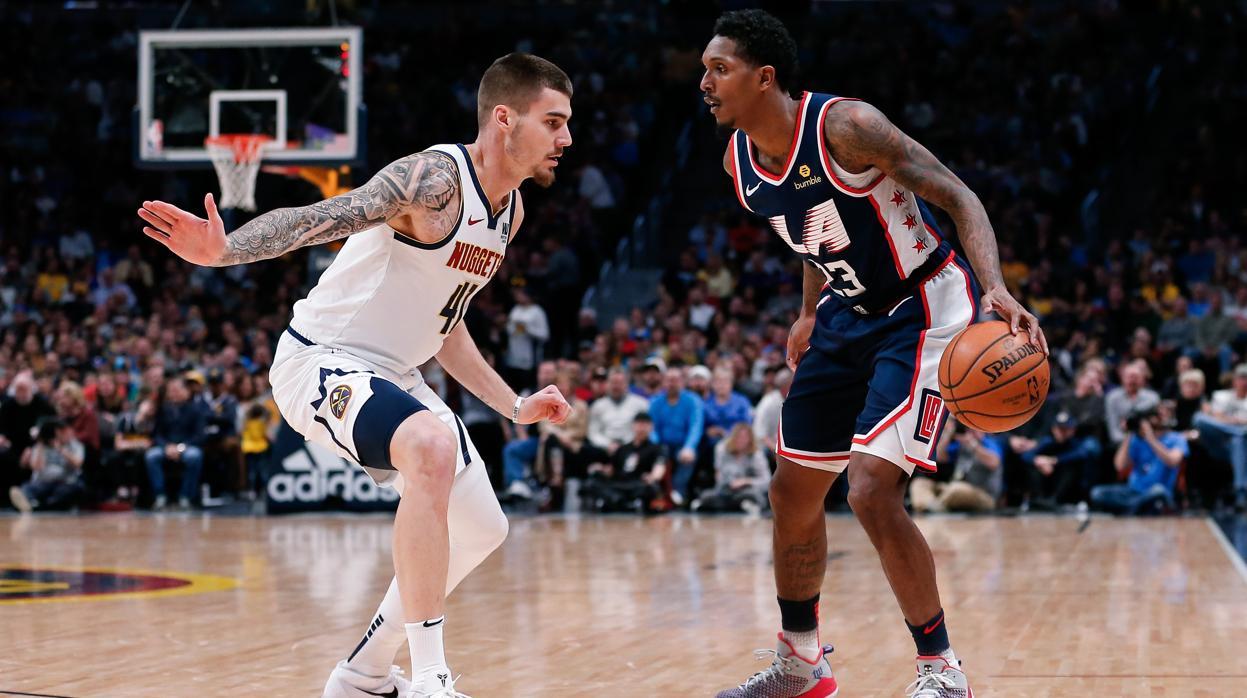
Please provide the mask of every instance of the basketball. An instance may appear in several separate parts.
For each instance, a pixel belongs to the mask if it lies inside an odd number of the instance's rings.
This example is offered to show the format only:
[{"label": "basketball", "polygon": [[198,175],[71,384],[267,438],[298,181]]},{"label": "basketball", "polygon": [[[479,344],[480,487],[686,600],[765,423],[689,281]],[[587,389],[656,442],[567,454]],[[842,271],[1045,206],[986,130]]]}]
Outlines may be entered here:
[{"label": "basketball", "polygon": [[1041,408],[1047,395],[1050,378],[1048,362],[1041,348],[1030,340],[1029,334],[1023,331],[1013,336],[1008,323],[998,320],[971,325],[953,338],[944,352],[938,370],[940,392],[952,415],[968,427],[990,433],[1004,432],[1020,426],[1030,420]]}]

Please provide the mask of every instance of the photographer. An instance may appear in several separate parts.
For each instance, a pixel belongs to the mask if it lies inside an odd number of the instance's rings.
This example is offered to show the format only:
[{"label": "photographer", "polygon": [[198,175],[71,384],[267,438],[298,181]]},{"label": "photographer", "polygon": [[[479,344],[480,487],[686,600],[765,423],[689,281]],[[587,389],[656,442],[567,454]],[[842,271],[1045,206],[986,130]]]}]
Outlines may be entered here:
[{"label": "photographer", "polygon": [[14,506],[24,514],[37,509],[67,509],[73,507],[81,491],[80,475],[85,453],[84,445],[76,439],[70,426],[57,418],[45,418],[39,422],[37,441],[22,454],[21,464],[32,471],[31,481],[19,487],[11,487],[9,494]]},{"label": "photographer", "polygon": [[1161,420],[1156,411],[1151,409],[1134,413],[1124,421],[1122,429],[1125,436],[1114,457],[1114,465],[1119,474],[1130,471],[1126,483],[1099,485],[1091,489],[1092,506],[1112,512],[1133,514],[1159,502],[1173,507],[1173,496],[1180,465],[1189,452],[1186,439],[1179,433],[1163,429]]}]

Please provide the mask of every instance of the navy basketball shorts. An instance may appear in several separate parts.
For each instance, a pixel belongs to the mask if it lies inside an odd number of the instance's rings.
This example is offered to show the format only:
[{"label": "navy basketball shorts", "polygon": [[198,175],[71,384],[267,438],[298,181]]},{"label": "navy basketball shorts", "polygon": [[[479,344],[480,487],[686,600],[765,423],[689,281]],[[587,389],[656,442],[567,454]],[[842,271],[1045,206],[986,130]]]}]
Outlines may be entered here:
[{"label": "navy basketball shorts", "polygon": [[389,485],[402,492],[402,478],[390,462],[389,447],[394,433],[405,418],[427,409],[457,435],[459,443],[456,465],[456,476],[480,457],[458,418],[425,381],[418,370],[399,376],[341,349],[317,344],[288,329],[279,338],[270,375],[274,399],[284,419],[307,440],[314,442],[361,466],[378,485]]},{"label": "navy basketball shorts", "polygon": [[964,261],[953,257],[891,310],[864,316],[831,296],[826,288],[820,301],[810,349],[801,359],[781,414],[777,454],[800,465],[835,472],[844,471],[852,452],[862,452],[888,460],[911,475],[915,467],[935,471],[934,452],[948,413],[938,390],[937,371],[943,351],[954,336],[976,319],[979,290]]}]

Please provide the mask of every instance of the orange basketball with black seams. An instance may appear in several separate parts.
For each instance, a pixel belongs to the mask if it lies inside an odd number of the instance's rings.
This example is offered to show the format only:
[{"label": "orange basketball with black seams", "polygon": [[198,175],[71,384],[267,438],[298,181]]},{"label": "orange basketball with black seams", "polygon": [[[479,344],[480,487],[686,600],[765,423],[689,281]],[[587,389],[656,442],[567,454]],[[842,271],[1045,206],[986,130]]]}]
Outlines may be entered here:
[{"label": "orange basketball with black seams", "polygon": [[1048,360],[1039,345],[1031,341],[1028,333],[1021,331],[1016,335],[1011,334],[1009,323],[997,320],[972,325],[955,336],[944,351],[938,370],[938,381],[941,394],[952,415],[966,426],[990,433],[1004,432],[1023,425],[1038,412],[1047,396],[1050,380]]}]

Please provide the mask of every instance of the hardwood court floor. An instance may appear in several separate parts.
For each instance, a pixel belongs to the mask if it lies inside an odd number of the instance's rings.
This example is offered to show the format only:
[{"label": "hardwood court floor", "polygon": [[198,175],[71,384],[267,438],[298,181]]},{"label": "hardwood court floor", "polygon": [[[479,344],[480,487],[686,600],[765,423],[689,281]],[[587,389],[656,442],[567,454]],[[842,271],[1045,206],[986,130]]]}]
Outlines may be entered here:
[{"label": "hardwood court floor", "polygon": [[[236,578],[236,588],[184,595],[34,603],[0,603],[0,696],[15,692],[82,698],[316,696],[328,672],[357,642],[389,579],[389,520],[383,517],[224,518],[197,515],[0,517],[0,567],[18,565],[69,568],[131,568]],[[474,696],[708,696],[763,667],[751,659],[753,648],[771,646],[778,621],[769,562],[770,520],[680,517],[659,518],[515,518],[509,541],[452,595],[448,611],[448,657],[464,691]],[[1238,696],[1247,692],[1247,583],[1206,521],[1201,519],[1095,520],[1082,533],[1075,519],[1037,517],[1018,519],[923,518],[919,521],[935,552],[952,637],[980,696]],[[900,696],[912,673],[913,647],[869,542],[851,517],[828,518],[832,560],[823,593],[824,640],[838,645],[834,659],[843,697]]]}]

